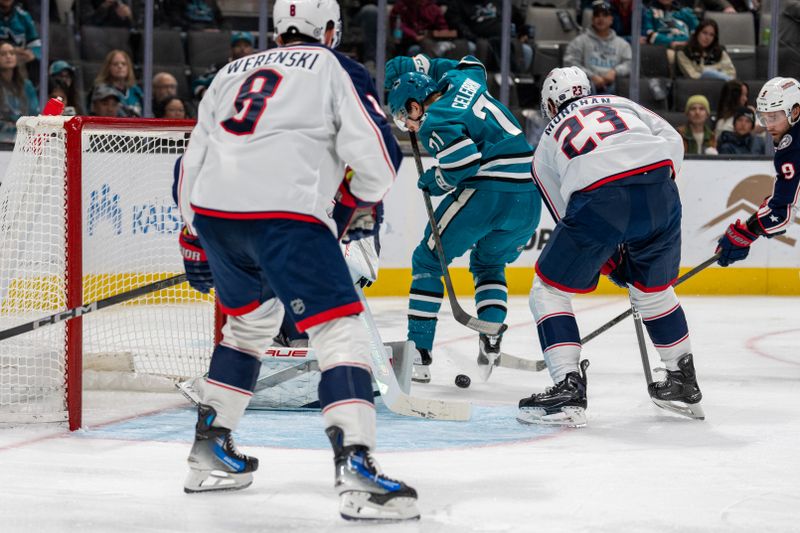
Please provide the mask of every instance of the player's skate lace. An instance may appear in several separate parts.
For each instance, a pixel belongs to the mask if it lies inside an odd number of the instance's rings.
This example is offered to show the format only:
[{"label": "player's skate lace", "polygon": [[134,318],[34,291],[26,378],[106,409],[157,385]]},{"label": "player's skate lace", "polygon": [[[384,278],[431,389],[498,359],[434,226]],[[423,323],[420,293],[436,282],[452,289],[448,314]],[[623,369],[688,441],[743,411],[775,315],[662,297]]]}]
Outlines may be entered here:
[{"label": "player's skate lace", "polygon": [[210,406],[201,403],[198,407],[198,421],[196,426],[195,441],[188,458],[189,470],[184,486],[184,491],[188,493],[211,491],[238,490],[248,487],[252,482],[254,473],[258,468],[258,459],[243,454],[235,446],[231,430],[223,427],[212,426],[217,412]]},{"label": "player's skate lace", "polygon": [[358,444],[343,446],[344,436],[342,429],[336,426],[330,426],[326,430],[334,451],[335,477],[335,487],[340,497],[340,514],[347,520],[406,520],[419,518],[419,512],[416,506],[417,494],[415,489],[402,482],[385,476],[366,446]]}]

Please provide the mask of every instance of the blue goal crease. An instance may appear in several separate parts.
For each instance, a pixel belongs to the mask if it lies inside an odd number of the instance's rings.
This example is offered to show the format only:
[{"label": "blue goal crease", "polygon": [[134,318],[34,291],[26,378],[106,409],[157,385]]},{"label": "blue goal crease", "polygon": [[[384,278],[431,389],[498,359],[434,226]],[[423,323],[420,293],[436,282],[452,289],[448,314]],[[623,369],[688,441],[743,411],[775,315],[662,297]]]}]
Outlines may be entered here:
[{"label": "blue goal crease", "polygon": [[[470,422],[462,422],[427,420],[397,415],[379,403],[377,407],[378,451],[407,451],[458,448],[469,448],[518,443],[547,437],[560,432],[562,428],[519,425],[515,419],[517,408],[510,406],[475,406]],[[324,431],[324,421],[318,410],[266,411],[248,410],[235,434],[237,445],[295,449],[329,449],[330,445]],[[171,409],[74,434],[78,438],[192,443],[197,412],[191,407]]]}]

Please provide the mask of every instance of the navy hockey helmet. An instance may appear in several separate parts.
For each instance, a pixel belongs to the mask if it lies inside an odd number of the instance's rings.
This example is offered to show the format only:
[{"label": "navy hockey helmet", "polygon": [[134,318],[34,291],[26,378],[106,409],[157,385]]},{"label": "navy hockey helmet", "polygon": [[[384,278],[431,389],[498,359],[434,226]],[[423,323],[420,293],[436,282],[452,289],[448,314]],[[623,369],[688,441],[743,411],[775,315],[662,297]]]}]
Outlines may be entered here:
[{"label": "navy hockey helmet", "polygon": [[[407,131],[406,120],[408,116],[407,104],[411,101],[415,101],[422,105],[429,96],[438,91],[438,85],[431,77],[425,74],[417,72],[408,72],[399,76],[392,86],[388,98],[389,108],[395,123],[403,131]],[[424,122],[425,114],[420,119],[420,123]]]}]

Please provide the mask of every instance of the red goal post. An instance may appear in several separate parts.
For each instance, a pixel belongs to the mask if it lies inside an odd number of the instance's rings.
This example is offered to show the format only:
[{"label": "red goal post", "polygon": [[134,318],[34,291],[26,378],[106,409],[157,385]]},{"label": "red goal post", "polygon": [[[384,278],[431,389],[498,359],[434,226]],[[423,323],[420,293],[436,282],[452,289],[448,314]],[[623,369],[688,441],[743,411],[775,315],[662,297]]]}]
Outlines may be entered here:
[{"label": "red goal post", "polygon": [[[0,190],[0,330],[62,310],[116,294],[182,272],[182,263],[176,242],[182,219],[172,198],[173,162],[185,149],[194,121],[89,117],[38,117],[21,117],[14,151]],[[69,421],[70,430],[81,427],[83,380],[95,368],[109,368],[176,379],[190,378],[206,372],[215,337],[214,299],[196,292],[185,283],[118,306],[0,342],[0,423],[53,422]]]}]

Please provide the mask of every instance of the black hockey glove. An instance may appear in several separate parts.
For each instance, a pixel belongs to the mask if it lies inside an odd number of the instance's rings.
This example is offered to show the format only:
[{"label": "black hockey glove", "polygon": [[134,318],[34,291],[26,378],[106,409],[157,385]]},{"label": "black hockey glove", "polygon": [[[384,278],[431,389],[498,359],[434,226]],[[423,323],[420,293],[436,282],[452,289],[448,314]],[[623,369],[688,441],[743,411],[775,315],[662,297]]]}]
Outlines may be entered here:
[{"label": "black hockey glove", "polygon": [[179,238],[181,253],[188,282],[192,288],[206,295],[214,286],[212,274],[204,251],[198,237],[190,234],[187,228],[184,226]]},{"label": "black hockey glove", "polygon": [[378,234],[380,225],[383,221],[383,209],[382,202],[375,203],[362,201],[351,193],[349,186],[349,182],[346,178],[340,186],[335,198],[335,204],[331,215],[337,226],[337,234],[342,243],[347,243]]},{"label": "black hockey glove", "polygon": [[600,273],[607,276],[612,283],[622,288],[627,289],[630,281],[630,277],[628,273],[627,255],[624,248],[620,248],[601,268]]}]

